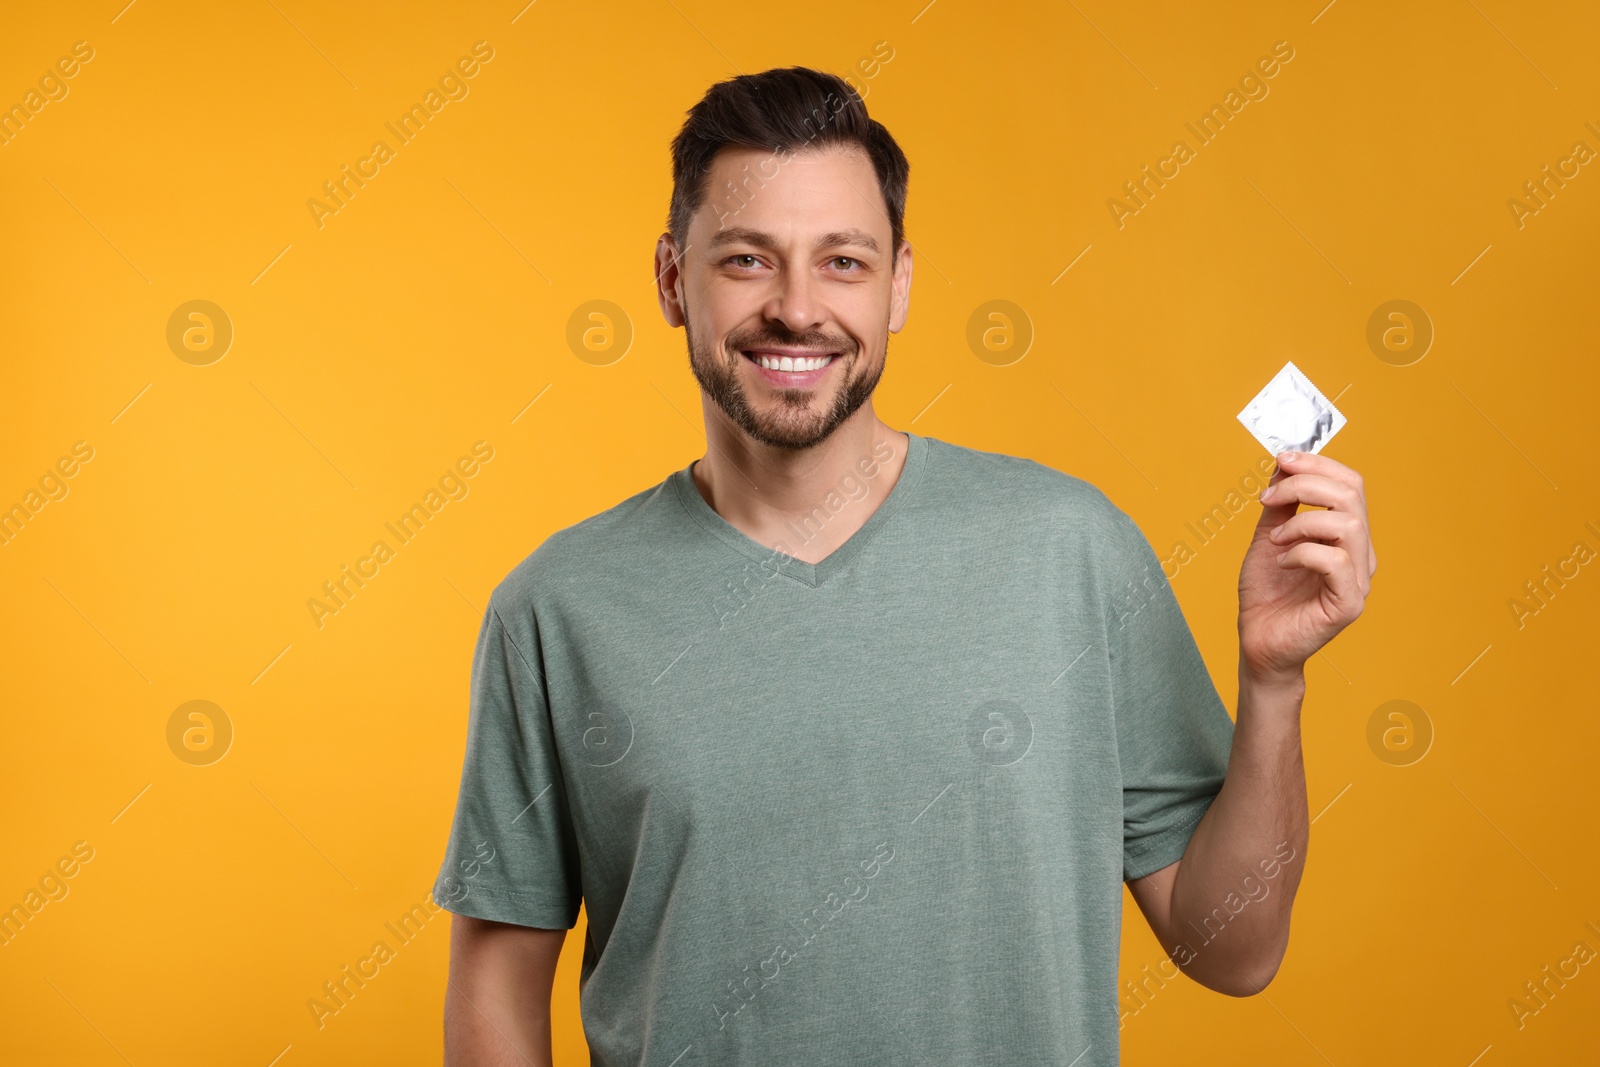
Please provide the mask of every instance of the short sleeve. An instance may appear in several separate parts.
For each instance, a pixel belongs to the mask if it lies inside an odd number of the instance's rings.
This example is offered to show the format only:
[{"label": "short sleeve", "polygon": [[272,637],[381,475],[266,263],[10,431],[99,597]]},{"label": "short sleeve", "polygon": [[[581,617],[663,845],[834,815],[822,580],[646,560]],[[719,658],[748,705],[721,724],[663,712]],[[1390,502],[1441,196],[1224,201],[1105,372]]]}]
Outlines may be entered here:
[{"label": "short sleeve", "polygon": [[467,737],[458,798],[444,860],[433,890],[434,899],[445,909],[467,916],[548,929],[569,929],[575,926],[582,894],[577,852],[539,662],[537,629],[530,609],[525,616],[513,609],[516,637],[491,597],[473,657]]},{"label": "short sleeve", "polygon": [[1119,511],[1119,537],[1111,539],[1119,555],[1108,603],[1107,632],[1112,678],[1112,698],[1123,792],[1124,880],[1138,879],[1182,859],[1192,832],[1224,783],[1234,725],[1217,691],[1160,562],[1136,523]]}]

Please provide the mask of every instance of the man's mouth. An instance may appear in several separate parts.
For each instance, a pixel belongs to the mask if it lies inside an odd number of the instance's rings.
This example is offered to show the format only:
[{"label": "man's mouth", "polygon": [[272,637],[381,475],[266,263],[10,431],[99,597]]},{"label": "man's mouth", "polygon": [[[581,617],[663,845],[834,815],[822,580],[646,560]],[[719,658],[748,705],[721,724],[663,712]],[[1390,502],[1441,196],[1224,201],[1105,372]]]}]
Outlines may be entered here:
[{"label": "man's mouth", "polygon": [[766,370],[795,373],[800,373],[819,370],[824,368],[837,358],[838,353],[822,353],[800,350],[765,349],[761,350],[746,350],[741,355]]}]

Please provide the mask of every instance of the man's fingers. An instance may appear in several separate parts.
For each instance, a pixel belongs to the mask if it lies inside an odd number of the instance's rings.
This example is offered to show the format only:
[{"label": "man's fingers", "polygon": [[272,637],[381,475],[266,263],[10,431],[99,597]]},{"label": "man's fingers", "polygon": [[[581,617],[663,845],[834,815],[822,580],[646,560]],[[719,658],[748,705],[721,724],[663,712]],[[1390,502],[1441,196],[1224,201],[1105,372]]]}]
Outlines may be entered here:
[{"label": "man's fingers", "polygon": [[[1279,453],[1277,469],[1261,497],[1261,503],[1268,509],[1304,503],[1358,515],[1366,529],[1364,554],[1348,544],[1354,558],[1365,558],[1364,585],[1377,570],[1377,558],[1371,543],[1370,522],[1367,513],[1364,481],[1357,471],[1331,458],[1313,453],[1297,452],[1289,459],[1290,453]],[[1314,478],[1325,479],[1345,488],[1342,493],[1324,484],[1313,483]],[[1264,511],[1260,525],[1267,525],[1269,515]],[[1287,488],[1278,489],[1286,482]]]},{"label": "man's fingers", "polygon": [[1341,608],[1339,613],[1341,624],[1347,624],[1360,614],[1363,606],[1363,597],[1357,585],[1353,562],[1343,548],[1312,542],[1303,542],[1289,549],[1279,560],[1279,566],[1287,568],[1302,568],[1322,574],[1326,585]]},{"label": "man's fingers", "polygon": [[1300,512],[1269,531],[1268,538],[1272,543],[1281,547],[1289,547],[1301,539],[1336,545],[1344,550],[1356,566],[1358,585],[1364,596],[1370,585],[1371,565],[1373,557],[1363,520],[1359,515],[1350,512],[1323,510]]},{"label": "man's fingers", "polygon": [[1277,502],[1271,499],[1267,491],[1283,481],[1288,475],[1286,471],[1280,467],[1270,477],[1267,488],[1262,490],[1258,497],[1262,505],[1262,510],[1258,517],[1256,528],[1258,532],[1263,529],[1269,530],[1276,524],[1282,522],[1284,514],[1292,514],[1296,506],[1293,501],[1289,501],[1285,510],[1276,510]]},{"label": "man's fingers", "polygon": [[1364,498],[1364,484],[1359,473],[1352,468],[1329,457],[1314,453],[1296,452],[1293,460],[1285,460],[1286,453],[1280,454],[1278,461],[1279,469],[1287,469],[1290,474],[1304,473],[1322,476],[1348,485]]},{"label": "man's fingers", "polygon": [[1300,539],[1346,542],[1343,547],[1348,548],[1361,527],[1360,518],[1352,513],[1326,510],[1313,510],[1299,513],[1272,529],[1268,537],[1276,544],[1285,545]]},{"label": "man's fingers", "polygon": [[1363,511],[1364,505],[1359,491],[1352,485],[1323,475],[1295,473],[1267,487],[1260,496],[1261,502],[1271,508],[1297,503],[1330,508],[1353,513]]}]

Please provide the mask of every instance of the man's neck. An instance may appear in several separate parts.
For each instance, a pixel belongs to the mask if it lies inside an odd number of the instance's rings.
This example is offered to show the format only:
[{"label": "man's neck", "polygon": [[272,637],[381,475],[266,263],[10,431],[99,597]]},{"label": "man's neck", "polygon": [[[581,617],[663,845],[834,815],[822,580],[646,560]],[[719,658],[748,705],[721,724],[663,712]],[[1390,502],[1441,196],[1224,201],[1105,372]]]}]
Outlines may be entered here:
[{"label": "man's neck", "polygon": [[868,401],[820,445],[800,451],[774,448],[755,441],[733,424],[705,397],[708,453],[693,465],[692,474],[700,494],[720,516],[751,539],[807,563],[819,563],[859,530],[890,494],[904,467],[910,439],[879,420]]}]

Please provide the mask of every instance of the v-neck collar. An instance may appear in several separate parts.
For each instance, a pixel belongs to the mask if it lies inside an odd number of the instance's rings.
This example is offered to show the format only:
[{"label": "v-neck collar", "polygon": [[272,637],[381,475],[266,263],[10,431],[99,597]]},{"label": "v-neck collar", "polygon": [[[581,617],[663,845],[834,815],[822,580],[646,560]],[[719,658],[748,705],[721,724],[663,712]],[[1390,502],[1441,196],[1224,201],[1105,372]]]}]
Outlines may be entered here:
[{"label": "v-neck collar", "polygon": [[906,458],[896,483],[874,513],[841,545],[819,562],[814,564],[787,556],[752,539],[723,518],[701,496],[692,476],[693,463],[671,475],[670,479],[685,510],[711,533],[740,554],[771,567],[808,586],[819,586],[848,565],[907,499],[915,494],[925,464],[926,438],[905,430],[908,438]]}]

